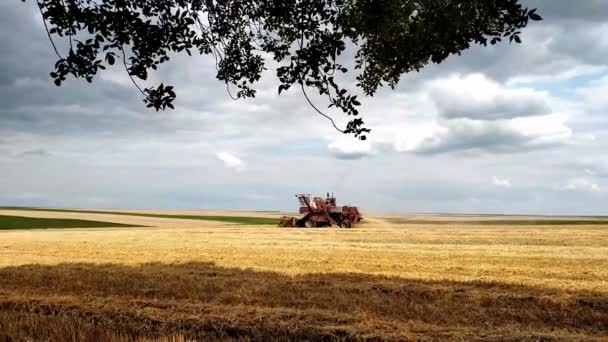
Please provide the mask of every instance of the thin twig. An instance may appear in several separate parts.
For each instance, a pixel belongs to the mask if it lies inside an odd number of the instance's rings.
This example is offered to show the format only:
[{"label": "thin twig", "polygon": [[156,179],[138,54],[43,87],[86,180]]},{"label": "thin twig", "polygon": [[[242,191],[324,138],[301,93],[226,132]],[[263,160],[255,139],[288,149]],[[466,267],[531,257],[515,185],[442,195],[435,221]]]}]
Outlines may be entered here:
[{"label": "thin twig", "polygon": [[41,13],[44,26],[49,40],[54,50],[54,51],[60,60],[64,59],[63,58],[59,53],[57,48],[52,38],[42,11],[42,8],[40,2],[37,2],[40,13]]},{"label": "thin twig", "polygon": [[323,116],[329,120],[337,131],[344,133],[344,131],[337,127],[337,126],[332,118],[319,110],[311,101],[308,96],[304,88],[303,84],[300,84],[301,88],[305,98],[311,107],[319,114]]},{"label": "thin twig", "polygon": [[126,54],[125,54],[123,46],[121,44],[120,48],[122,55],[123,59],[122,57],[124,67],[128,75],[132,82],[139,91],[143,96],[146,96],[145,92],[143,91],[137,83],[129,72],[127,65],[126,58]]},{"label": "thin twig", "polygon": [[[303,94],[305,98],[309,104],[317,113],[326,118],[331,122],[334,128],[338,131],[342,133],[344,133],[344,131],[337,127],[337,126],[332,118],[318,109],[312,102],[309,98],[305,90],[303,83],[300,83],[301,89]],[[302,29],[301,34],[300,41],[298,42],[300,51],[301,51],[303,47],[304,37],[304,32]],[[298,55],[298,62],[300,61],[300,57]]]},{"label": "thin twig", "polygon": [[230,83],[226,82],[226,88],[229,95],[231,99],[236,101],[237,100],[239,99],[235,97],[234,97],[231,92],[229,86],[229,84]]}]

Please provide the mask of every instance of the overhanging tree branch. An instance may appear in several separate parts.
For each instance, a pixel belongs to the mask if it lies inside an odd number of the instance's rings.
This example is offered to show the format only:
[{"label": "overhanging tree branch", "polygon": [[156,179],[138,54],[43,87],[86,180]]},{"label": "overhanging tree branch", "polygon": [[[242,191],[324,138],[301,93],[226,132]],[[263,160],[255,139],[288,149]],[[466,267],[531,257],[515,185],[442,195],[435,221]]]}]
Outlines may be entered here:
[{"label": "overhanging tree branch", "polygon": [[[345,51],[347,42],[356,50],[354,61],[357,85],[365,95],[371,96],[384,84],[394,88],[403,74],[421,69],[429,63],[439,63],[475,45],[497,44],[503,40],[517,43],[521,42],[520,34],[530,21],[542,20],[537,13],[522,6],[521,0],[387,0],[375,1],[353,0],[304,0],[282,1],[246,0],[199,1],[181,0],[152,1],[130,0],[37,0],[47,34],[58,60],[51,75],[58,86],[70,75],[92,82],[98,71],[105,69],[104,63],[113,64],[113,52],[122,52],[123,65],[133,84],[144,97],[146,105],[157,110],[172,108],[176,96],[172,86],[161,85],[143,90],[134,78],[146,80],[149,72],[169,60],[169,55],[185,52],[190,56],[193,49],[214,59],[218,80],[225,83],[231,98],[255,97],[255,84],[260,80],[268,55],[275,61],[279,93],[300,84],[304,96],[313,110],[329,119],[337,130],[363,139],[369,131],[359,114],[360,100],[350,90],[339,85],[334,72],[351,73],[335,59]],[[333,119],[314,106],[304,87],[316,89],[322,95],[328,95],[329,106],[334,106],[352,118],[344,129],[339,129]],[[64,60],[53,38],[54,34],[62,37],[67,32],[70,43],[70,55]],[[130,66],[126,63],[127,46],[130,50]],[[231,84],[236,88],[236,96],[229,89]],[[71,36],[79,38],[74,47]]]}]

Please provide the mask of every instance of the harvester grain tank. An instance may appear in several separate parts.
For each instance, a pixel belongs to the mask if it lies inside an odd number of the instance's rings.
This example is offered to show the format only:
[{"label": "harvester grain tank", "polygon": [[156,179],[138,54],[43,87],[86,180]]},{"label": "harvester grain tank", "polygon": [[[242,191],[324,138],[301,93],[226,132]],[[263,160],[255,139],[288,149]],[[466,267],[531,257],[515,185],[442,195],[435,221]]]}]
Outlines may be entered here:
[{"label": "harvester grain tank", "polygon": [[360,222],[362,218],[357,207],[349,206],[338,206],[334,196],[327,193],[326,198],[314,197],[309,194],[300,194],[296,195],[300,205],[299,212],[303,216],[299,218],[286,216],[281,219],[279,225],[283,227],[305,227],[309,228],[318,227],[323,227],[336,225],[342,228],[351,228],[353,224]]}]

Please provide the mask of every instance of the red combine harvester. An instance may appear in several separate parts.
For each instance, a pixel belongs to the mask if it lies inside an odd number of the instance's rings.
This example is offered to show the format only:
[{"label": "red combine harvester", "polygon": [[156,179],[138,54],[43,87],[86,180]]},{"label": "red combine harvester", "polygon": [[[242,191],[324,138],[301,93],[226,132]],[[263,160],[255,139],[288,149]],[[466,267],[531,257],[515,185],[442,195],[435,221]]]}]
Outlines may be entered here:
[{"label": "red combine harvester", "polygon": [[322,227],[336,225],[342,228],[350,228],[352,224],[360,222],[362,218],[357,207],[345,206],[336,206],[336,197],[330,196],[328,192],[326,198],[314,197],[309,194],[300,194],[296,195],[300,204],[299,213],[304,216],[300,218],[286,216],[281,218],[279,226],[286,227],[305,227],[309,228],[318,227]]}]

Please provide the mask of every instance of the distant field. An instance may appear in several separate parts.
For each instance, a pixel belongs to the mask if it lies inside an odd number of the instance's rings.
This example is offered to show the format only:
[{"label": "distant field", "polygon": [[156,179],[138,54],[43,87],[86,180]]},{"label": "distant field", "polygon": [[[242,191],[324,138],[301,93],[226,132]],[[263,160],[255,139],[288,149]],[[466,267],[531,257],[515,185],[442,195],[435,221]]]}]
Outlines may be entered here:
[{"label": "distant field", "polygon": [[526,218],[531,224],[508,223],[525,218],[498,217],[460,218],[437,216],[396,218],[370,217],[365,224],[350,230],[328,229],[301,229],[166,217],[162,212],[153,213],[159,217],[91,213],[27,211],[22,215],[78,219],[93,218],[149,226],[135,229],[130,228],[17,231],[0,231],[0,333],[17,340],[133,340],[143,338],[256,340],[345,340],[354,339],[492,341],[605,341],[608,331],[608,224],[586,224],[573,219],[567,224],[551,224],[552,218]]},{"label": "distant field", "polygon": [[550,226],[555,225],[571,226],[578,225],[608,225],[608,219],[602,218],[583,218],[577,217],[547,218],[545,217],[536,219],[524,218],[508,219],[510,218],[494,219],[476,219],[472,217],[466,220],[460,219],[458,220],[446,219],[439,220],[427,219],[395,218],[385,218],[388,222],[396,224],[437,225],[450,225],[461,224],[465,221],[467,225],[480,225],[497,226],[501,225],[506,226],[517,226],[521,225],[525,226],[536,225]]},{"label": "distant field", "polygon": [[37,229],[60,228],[62,229],[67,228],[97,228],[120,227],[128,227],[129,225],[107,222],[93,221],[89,220],[69,219],[37,218],[17,216],[5,216],[0,213],[0,230],[23,229]]},{"label": "distant field", "polygon": [[179,219],[201,220],[250,225],[274,225],[278,224],[279,220],[275,218],[261,217],[234,216],[220,215],[181,215],[163,214],[141,213],[131,213],[114,211],[88,210],[56,209],[21,207],[0,207],[0,214],[2,210],[22,210],[35,211],[58,212],[101,214],[106,214],[132,216]]},{"label": "distant field", "polygon": [[[523,226],[538,225],[546,226],[553,225],[562,225],[566,226],[581,225],[608,225],[608,217],[600,216],[541,216],[533,217],[529,216],[483,215],[447,214],[443,215],[413,215],[416,217],[386,217],[381,219],[392,224],[425,225],[453,225],[465,222],[469,225],[508,226],[525,225]],[[281,212],[274,211],[268,212],[262,211],[254,212],[259,216],[229,215],[209,215],[175,214],[143,212],[75,209],[60,209],[29,207],[0,207],[0,213],[4,210],[19,210],[53,212],[60,212],[88,214],[104,214],[161,218],[182,219],[212,221],[248,225],[277,225],[280,220],[276,217],[264,217],[258,215],[266,213],[276,215]],[[433,219],[440,216],[442,219]]]}]

